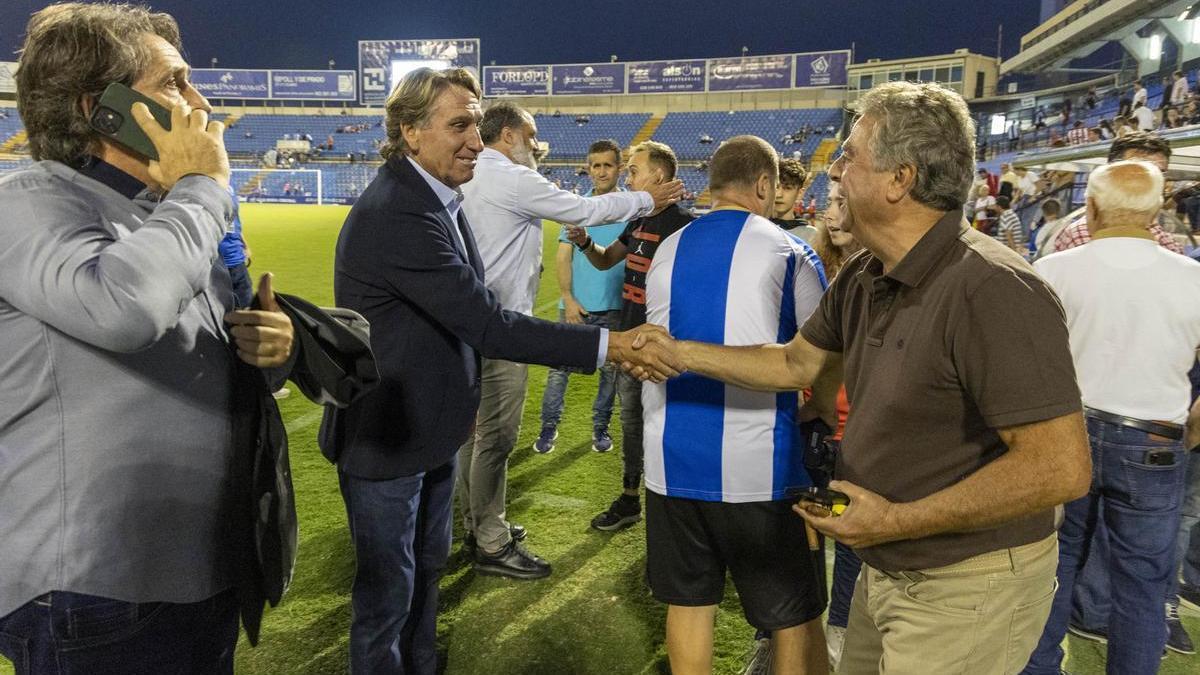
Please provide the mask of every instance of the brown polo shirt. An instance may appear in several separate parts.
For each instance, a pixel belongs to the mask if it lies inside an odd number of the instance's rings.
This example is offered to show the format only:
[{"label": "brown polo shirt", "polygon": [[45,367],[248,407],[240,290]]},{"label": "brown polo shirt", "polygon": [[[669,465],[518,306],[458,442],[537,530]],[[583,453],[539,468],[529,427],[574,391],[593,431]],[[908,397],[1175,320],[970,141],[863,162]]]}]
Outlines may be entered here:
[{"label": "brown polo shirt", "polygon": [[[844,354],[847,393],[852,406],[835,475],[898,502],[912,502],[955,484],[1008,450],[995,430],[1054,418],[1082,410],[1063,311],[1055,294],[1024,260],[1003,245],[966,225],[959,211],[947,213],[886,276],[879,260],[865,252],[848,262],[800,333],[816,347]],[[1038,541],[1054,532],[1053,510],[1046,510],[990,530],[941,534],[927,538],[899,541],[856,551],[870,566],[887,571],[917,570],[948,565],[982,553]]]}]

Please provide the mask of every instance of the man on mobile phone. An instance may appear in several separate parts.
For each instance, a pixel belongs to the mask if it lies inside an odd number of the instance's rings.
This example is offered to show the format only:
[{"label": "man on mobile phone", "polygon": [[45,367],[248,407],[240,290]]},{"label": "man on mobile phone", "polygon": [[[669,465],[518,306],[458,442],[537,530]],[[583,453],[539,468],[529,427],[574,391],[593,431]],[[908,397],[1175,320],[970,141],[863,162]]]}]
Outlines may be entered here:
[{"label": "man on mobile phone", "polygon": [[1091,173],[1087,188],[1087,226],[1092,242],[1039,260],[1034,267],[1052,286],[1064,306],[1087,422],[1094,472],[1089,494],[1066,505],[1065,520],[1059,532],[1058,590],[1043,636],[1025,671],[1031,674],[1058,673],[1076,578],[1093,549],[1088,544],[1102,514],[1110,542],[1105,562],[1110,580],[1112,608],[1107,627],[1109,672],[1147,673],[1156,671],[1168,636],[1163,623],[1163,604],[1176,571],[1175,549],[1188,458],[1183,441],[1191,394],[1188,374],[1200,345],[1200,308],[1193,300],[1200,292],[1200,263],[1160,247],[1148,229],[1162,207],[1163,175],[1157,166],[1144,160],[1126,160],[1104,165]]},{"label": "man on mobile phone", "polygon": [[[32,15],[20,58],[17,101],[36,165],[0,178],[0,395],[0,628],[0,652],[15,662],[17,672],[183,672],[232,673],[240,610],[253,604],[240,577],[255,561],[242,466],[254,449],[235,441],[234,380],[238,359],[262,368],[275,385],[292,353],[292,324],[277,307],[268,282],[259,287],[262,311],[232,311],[230,277],[217,250],[232,217],[223,124],[208,121],[209,103],[189,83],[177,24],[171,16],[128,5],[67,3],[49,6]],[[153,143],[159,159],[152,161],[88,126],[100,93],[115,81],[172,111],[169,132],[155,122],[144,102],[119,111],[121,124],[137,124]]]}]

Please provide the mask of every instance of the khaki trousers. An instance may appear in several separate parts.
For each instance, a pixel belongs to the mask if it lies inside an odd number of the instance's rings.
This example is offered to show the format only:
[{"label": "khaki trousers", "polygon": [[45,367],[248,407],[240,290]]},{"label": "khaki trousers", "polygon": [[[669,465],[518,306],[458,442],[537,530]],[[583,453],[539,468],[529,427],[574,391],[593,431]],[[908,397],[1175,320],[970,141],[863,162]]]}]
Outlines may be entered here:
[{"label": "khaki trousers", "polygon": [[890,574],[864,565],[856,583],[838,674],[938,675],[981,675],[1018,673],[1024,668],[1043,631],[1057,587],[1057,535],[1053,535],[1033,544],[985,553],[946,567]]},{"label": "khaki trousers", "polygon": [[511,541],[506,513],[506,489],[508,458],[515,446],[519,433],[526,390],[527,366],[509,361],[483,359],[481,373],[481,401],[477,416],[475,434],[459,449],[457,489],[466,531],[474,533],[480,549],[489,553],[496,553]]}]

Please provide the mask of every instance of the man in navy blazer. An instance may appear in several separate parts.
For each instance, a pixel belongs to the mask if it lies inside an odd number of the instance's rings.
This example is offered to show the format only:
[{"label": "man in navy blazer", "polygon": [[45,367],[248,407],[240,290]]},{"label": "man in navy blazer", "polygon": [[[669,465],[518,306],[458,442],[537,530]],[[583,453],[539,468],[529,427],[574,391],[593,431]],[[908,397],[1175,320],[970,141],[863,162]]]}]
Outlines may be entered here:
[{"label": "man in navy blazer", "polygon": [[[630,362],[634,334],[611,332],[591,326],[548,322],[504,310],[484,284],[483,267],[456,188],[473,176],[475,158],[483,148],[477,126],[481,118],[479,82],[465,69],[417,69],[404,78],[390,96],[386,108],[387,143],[381,152],[387,161],[350,212],[338,240],[335,264],[336,304],[358,311],[371,322],[371,340],[381,377],[380,386],[347,408],[328,413],[321,430],[321,449],[336,465],[358,559],[352,596],[351,669],[353,673],[435,673],[435,636],[438,583],[450,549],[456,452],[469,436],[480,399],[480,357],[594,370],[608,360]],[[649,358],[663,377],[675,372],[643,348],[638,362]]]}]

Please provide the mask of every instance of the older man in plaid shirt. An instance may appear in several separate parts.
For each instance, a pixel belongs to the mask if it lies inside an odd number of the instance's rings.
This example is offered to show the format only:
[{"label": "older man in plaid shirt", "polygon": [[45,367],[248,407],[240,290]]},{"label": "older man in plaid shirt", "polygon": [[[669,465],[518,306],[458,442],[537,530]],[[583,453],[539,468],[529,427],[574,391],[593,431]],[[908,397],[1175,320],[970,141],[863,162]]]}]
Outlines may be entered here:
[{"label": "older man in plaid shirt", "polygon": [[[1161,171],[1165,172],[1171,155],[1170,145],[1155,134],[1146,132],[1130,133],[1114,141],[1109,151],[1108,162],[1132,159],[1145,160],[1157,166]],[[1091,235],[1087,227],[1086,215],[1081,210],[1068,217],[1069,225],[1058,234],[1054,241],[1054,252],[1061,252],[1091,242]],[[1183,249],[1169,233],[1158,222],[1148,228],[1150,232],[1161,246],[1177,253],[1183,254]]]}]

